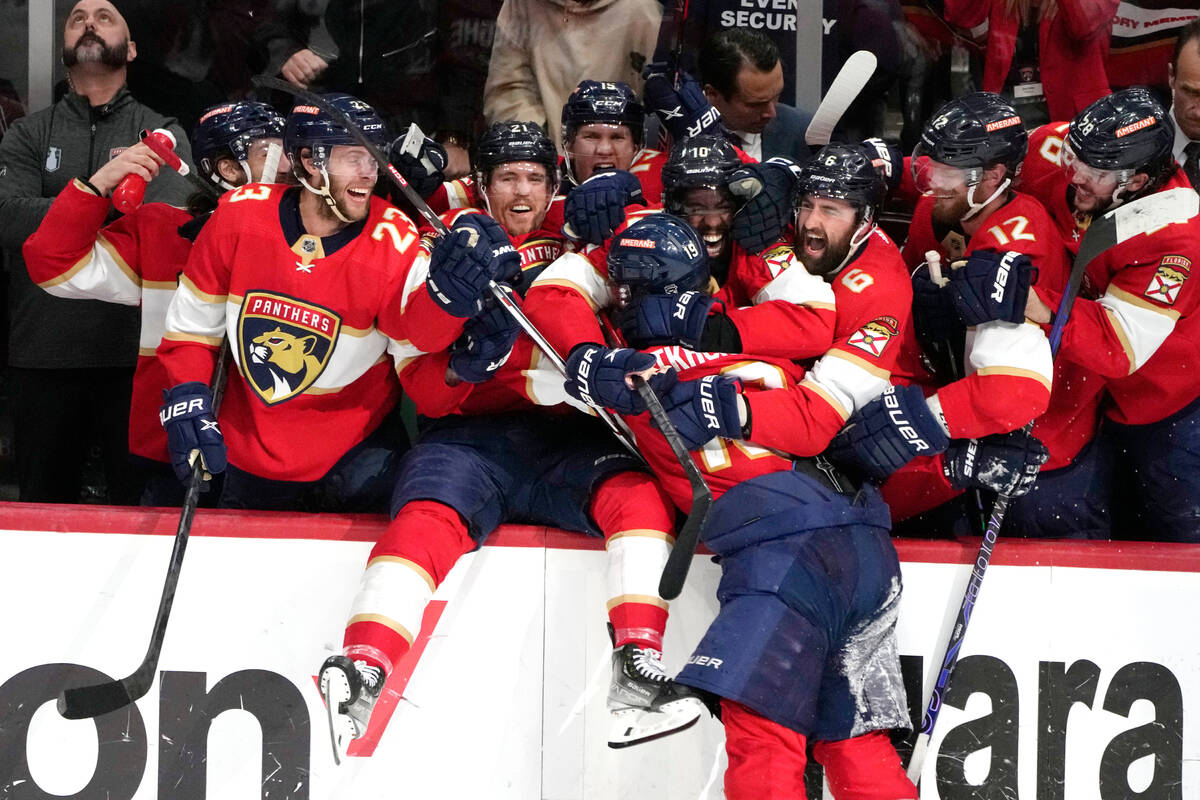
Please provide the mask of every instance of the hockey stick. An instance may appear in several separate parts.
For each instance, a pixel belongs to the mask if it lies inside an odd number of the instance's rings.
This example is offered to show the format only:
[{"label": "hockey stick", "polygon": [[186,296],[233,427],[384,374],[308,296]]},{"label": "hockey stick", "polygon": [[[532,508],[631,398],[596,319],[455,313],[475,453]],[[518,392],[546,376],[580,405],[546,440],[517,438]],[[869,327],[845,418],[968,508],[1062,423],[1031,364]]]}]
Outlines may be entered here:
[{"label": "hockey stick", "polygon": [[829,144],[834,129],[845,112],[858,96],[874,73],[877,63],[876,57],[871,51],[860,50],[853,53],[846,61],[830,86],[813,116],[805,133],[805,142],[811,146],[823,146]]},{"label": "hockey stick", "polygon": [[[66,689],[58,698],[57,707],[60,714],[67,719],[82,719],[96,717],[125,707],[145,695],[153,684],[192,523],[198,503],[204,472],[201,458],[196,458],[181,511],[173,548],[148,649],[141,663],[134,672],[125,678],[105,683]],[[229,347],[227,342],[222,345],[212,380],[212,411],[214,418],[218,414],[226,382]]]},{"label": "hockey stick", "polygon": [[692,503],[687,519],[678,534],[673,548],[663,569],[658,589],[660,596],[666,600],[672,600],[680,594],[685,581],[706,520],[713,501],[712,493],[662,405],[657,395],[640,374],[633,374],[632,379],[635,388],[646,404],[651,416],[679,462],[692,489]]},{"label": "hockey stick", "polygon": [[[257,75],[251,81],[257,86],[282,91],[316,107],[333,117],[359,144],[365,148],[383,171],[419,213],[440,236],[449,234],[448,228],[380,150],[346,114],[329,103],[320,95],[271,76]],[[566,363],[549,342],[536,328],[519,307],[495,281],[490,281],[488,287],[494,299],[504,308],[544,354],[563,377],[567,378]],[[640,454],[633,442],[632,433],[624,421],[607,409],[597,409],[596,412],[629,451],[640,459]]]},{"label": "hockey stick", "polygon": [[[1170,224],[1184,222],[1200,213],[1200,197],[1192,189],[1178,188],[1152,194],[1113,209],[1091,223],[1081,242],[1063,295],[1056,310],[1048,339],[1052,356],[1057,353],[1065,326],[1088,264],[1104,251],[1137,235],[1152,232]],[[1002,492],[996,498],[940,667],[907,770],[908,777],[915,783],[919,780],[934,728],[950,683],[964,637],[1011,498]],[[1034,426],[1033,420],[1023,428],[1027,436]]]}]

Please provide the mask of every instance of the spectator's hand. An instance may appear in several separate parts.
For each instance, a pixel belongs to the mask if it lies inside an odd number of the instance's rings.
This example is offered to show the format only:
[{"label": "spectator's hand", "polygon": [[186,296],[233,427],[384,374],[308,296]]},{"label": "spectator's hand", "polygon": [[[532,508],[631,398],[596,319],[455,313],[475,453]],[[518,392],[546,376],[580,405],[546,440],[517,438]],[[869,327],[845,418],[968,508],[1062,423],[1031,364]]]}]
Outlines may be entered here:
[{"label": "spectator's hand", "polygon": [[1041,466],[1049,459],[1048,450],[1039,439],[1022,431],[988,436],[981,439],[954,440],[947,449],[944,457],[943,472],[950,484],[957,489],[976,487],[1015,497],[1022,496],[1031,490]]},{"label": "spectator's hand", "polygon": [[434,140],[427,137],[420,143],[418,151],[415,155],[405,151],[403,147],[407,132],[393,140],[389,148],[389,160],[412,187],[423,198],[429,198],[445,180],[444,172],[448,162],[448,157],[444,148]]},{"label": "spectator's hand", "polygon": [[471,172],[471,164],[469,152],[459,144],[450,142],[443,142],[442,145],[447,154],[448,164],[444,171],[446,180],[454,180],[468,176]]},{"label": "spectator's hand", "polygon": [[[168,449],[174,471],[181,482],[188,486],[196,459],[200,458],[204,482],[210,481],[212,475],[222,473],[226,467],[226,445],[212,410],[212,392],[206,384],[199,382],[187,382],[163,391],[164,404],[160,409],[160,421],[167,433]],[[207,491],[207,485],[202,484],[202,490]]]},{"label": "spectator's hand", "polygon": [[302,88],[306,88],[323,74],[329,65],[327,61],[309,49],[306,48],[298,51],[288,58],[280,70],[283,79]]},{"label": "spectator's hand", "polygon": [[742,438],[741,379],[720,375],[710,375],[700,379],[677,383],[665,396],[661,396],[664,408],[688,450],[697,450],[717,436],[736,440]]},{"label": "spectator's hand", "polygon": [[452,230],[437,239],[431,252],[429,274],[426,283],[431,297],[448,313],[455,317],[470,318],[481,312],[490,281],[509,281],[521,271],[520,258],[507,234],[497,221],[484,214],[470,213],[458,217]]},{"label": "spectator's hand", "polygon": [[727,186],[733,195],[744,202],[734,216],[731,232],[734,240],[750,253],[758,254],[777,241],[793,218],[793,197],[799,178],[799,167],[787,158],[773,158],[765,162],[747,164],[733,171]]},{"label": "spectator's hand", "polygon": [[966,261],[953,263],[947,288],[960,318],[966,326],[974,326],[992,321],[1023,322],[1030,286],[1036,281],[1037,271],[1027,255],[1012,251],[1002,253],[988,250],[972,252]]},{"label": "spectator's hand", "polygon": [[689,291],[681,294],[665,295],[642,295],[632,298],[627,306],[616,311],[613,316],[613,321],[621,330],[627,342],[637,347],[680,344],[690,348],[697,347],[704,331],[710,309],[718,300],[701,291]]},{"label": "spectator's hand", "polygon": [[825,452],[831,460],[849,471],[856,472],[880,483],[917,456],[931,456],[943,452],[950,440],[930,409],[920,387],[911,386],[892,386],[857,412],[834,438]]},{"label": "spectator's hand", "polygon": [[599,245],[611,238],[616,228],[625,220],[625,206],[633,204],[646,205],[640,182],[628,171],[612,170],[594,174],[567,194],[564,204],[565,225],[563,231],[569,238]]},{"label": "spectator's hand", "polygon": [[647,110],[658,115],[676,142],[701,133],[724,133],[719,111],[710,104],[698,82],[685,72],[680,72],[681,80],[680,89],[676,90],[665,74],[650,71],[644,87],[644,97]]},{"label": "spectator's hand", "polygon": [[89,178],[89,182],[104,196],[108,196],[124,177],[130,174],[137,174],[148,182],[155,177],[164,161],[143,142],[139,142],[125,149],[107,162]]},{"label": "spectator's hand", "polygon": [[[572,349],[567,359],[564,389],[573,397],[597,408],[608,408],[627,415],[643,413],[646,407],[640,395],[627,381],[630,374],[647,372],[655,367],[655,357],[630,348],[610,349],[594,343],[581,343]],[[665,392],[675,384],[677,376],[674,370],[650,375],[648,382],[657,393]]]},{"label": "spectator's hand", "polygon": [[[493,298],[488,298],[481,313],[466,322],[461,338],[452,346],[449,367],[459,380],[471,383],[482,383],[490,379],[493,375],[510,357],[513,345],[520,331],[520,327],[509,311]],[[508,286],[501,286],[514,302],[518,302],[513,291]]]}]

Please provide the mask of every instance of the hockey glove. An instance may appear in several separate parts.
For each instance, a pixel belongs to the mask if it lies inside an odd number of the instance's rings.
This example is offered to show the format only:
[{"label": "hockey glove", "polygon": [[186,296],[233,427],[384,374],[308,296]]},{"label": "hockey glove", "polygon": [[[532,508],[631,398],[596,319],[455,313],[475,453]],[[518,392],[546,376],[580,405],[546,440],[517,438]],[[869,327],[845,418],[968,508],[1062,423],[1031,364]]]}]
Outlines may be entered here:
[{"label": "hockey glove", "polygon": [[1018,498],[1031,490],[1041,467],[1049,458],[1048,450],[1039,439],[1022,431],[987,436],[981,439],[955,440],[948,446],[944,457],[943,472],[950,484],[956,489],[981,488]]},{"label": "hockey glove", "polygon": [[876,136],[862,141],[862,145],[872,158],[872,163],[876,170],[884,179],[889,193],[896,191],[900,186],[902,181],[904,164],[904,155],[898,144],[886,141]]},{"label": "hockey glove", "polygon": [[965,263],[957,261],[950,273],[950,282],[947,286],[960,319],[969,327],[992,321],[1024,322],[1027,297],[1030,286],[1036,281],[1037,271],[1026,254],[1009,251],[1004,253],[982,250],[971,253]]},{"label": "hockey glove", "polygon": [[448,164],[448,156],[446,151],[438,142],[424,136],[415,155],[411,152],[412,148],[406,151],[404,146],[408,138],[406,134],[395,138],[389,148],[389,160],[403,177],[422,198],[427,198],[433,194],[445,180],[444,171]]},{"label": "hockey glove", "polygon": [[651,64],[644,69],[647,76],[643,94],[647,111],[656,114],[676,142],[701,133],[724,133],[719,111],[709,103],[699,83],[685,72],[680,72],[680,88],[676,90],[666,74],[655,68],[656,64]]},{"label": "hockey glove", "polygon": [[799,167],[787,158],[774,158],[765,162],[744,165],[731,174],[728,184],[729,191],[745,203],[734,216],[731,231],[734,239],[747,251],[758,254],[777,241],[793,218],[793,197],[799,178]]},{"label": "hockey glove", "polygon": [[931,456],[943,452],[949,443],[948,437],[930,409],[920,388],[911,385],[891,387],[857,412],[834,438],[825,452],[830,459],[847,470],[854,471],[880,483],[917,456]]},{"label": "hockey glove", "polygon": [[927,265],[922,264],[912,274],[914,330],[919,341],[926,348],[940,346],[947,341],[956,341],[961,338],[964,329],[955,307],[952,295],[947,287],[938,286],[932,279]]},{"label": "hockey glove", "polygon": [[689,291],[681,294],[665,295],[643,295],[633,297],[628,305],[613,314],[613,320],[623,332],[626,341],[637,347],[646,347],[658,345],[680,344],[693,349],[697,347],[704,332],[710,309],[717,301],[712,296],[700,291]]},{"label": "hockey glove", "polygon": [[492,218],[484,214],[472,213],[461,216],[456,220],[453,230],[436,240],[431,254],[427,287],[432,298],[450,315],[463,318],[474,317],[482,308],[482,299],[488,291],[489,281],[509,281],[520,271],[520,257],[503,228]]},{"label": "hockey glove", "polygon": [[[610,349],[589,342],[574,346],[567,359],[565,388],[568,394],[592,406],[612,409],[622,414],[633,415],[645,411],[646,407],[639,394],[625,382],[630,373],[647,371],[655,366],[655,357],[630,348]],[[676,373],[672,370],[650,376],[648,383],[659,394],[668,391],[677,381]]]},{"label": "hockey glove", "polygon": [[[225,441],[212,411],[212,392],[206,384],[199,382],[186,382],[163,391],[164,404],[160,409],[160,421],[167,434],[168,450],[176,476],[186,485],[190,482],[195,458],[201,459],[204,482],[225,470],[227,462]],[[208,491],[207,483],[201,485],[202,491]]]},{"label": "hockey glove", "polygon": [[738,398],[743,387],[739,379],[721,375],[711,375],[697,380],[679,382],[662,399],[664,408],[688,450],[697,450],[716,437],[735,439],[744,438]]},{"label": "hockey glove", "polygon": [[[461,336],[451,348],[449,366],[462,381],[476,384],[486,382],[509,358],[520,328],[510,312],[490,297],[483,311],[466,322]],[[512,297],[514,292],[506,286],[501,287]]]},{"label": "hockey glove", "polygon": [[628,171],[614,170],[594,174],[567,194],[564,203],[564,214],[566,222],[562,232],[570,238],[597,245],[603,244],[625,219],[625,207],[631,204],[646,205],[640,182]]}]

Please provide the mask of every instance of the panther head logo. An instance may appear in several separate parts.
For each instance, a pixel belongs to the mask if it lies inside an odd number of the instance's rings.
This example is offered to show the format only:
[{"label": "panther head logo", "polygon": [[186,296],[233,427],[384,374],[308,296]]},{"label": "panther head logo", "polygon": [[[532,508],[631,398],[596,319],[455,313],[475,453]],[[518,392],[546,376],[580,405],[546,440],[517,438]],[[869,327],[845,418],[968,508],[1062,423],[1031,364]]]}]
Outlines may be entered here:
[{"label": "panther head logo", "polygon": [[300,337],[276,327],[273,331],[264,333],[254,338],[249,353],[252,362],[266,365],[274,383],[274,387],[264,388],[263,395],[268,401],[296,393],[309,383],[308,376],[315,375],[321,371],[323,364],[313,353],[317,344],[317,337],[311,335]]},{"label": "panther head logo", "polygon": [[340,318],[331,311],[307,302],[275,293],[254,291],[246,293],[239,322],[238,338],[240,345],[242,374],[258,397],[269,405],[281,403],[308,391],[318,379],[330,361],[340,330]]}]

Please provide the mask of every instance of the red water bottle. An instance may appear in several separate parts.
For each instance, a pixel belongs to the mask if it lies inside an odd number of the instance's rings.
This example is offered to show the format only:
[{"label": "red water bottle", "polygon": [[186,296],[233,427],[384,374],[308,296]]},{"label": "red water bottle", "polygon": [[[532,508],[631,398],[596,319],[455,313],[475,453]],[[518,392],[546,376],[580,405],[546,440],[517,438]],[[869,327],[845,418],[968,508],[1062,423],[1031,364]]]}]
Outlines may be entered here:
[{"label": "red water bottle", "polygon": [[[188,167],[174,152],[176,141],[174,135],[167,129],[157,129],[152,132],[142,131],[141,140],[170,167],[182,175],[188,175]],[[141,205],[146,187],[146,180],[139,175],[132,173],[123,178],[112,193],[112,201],[115,208],[122,213],[130,213]]]}]

